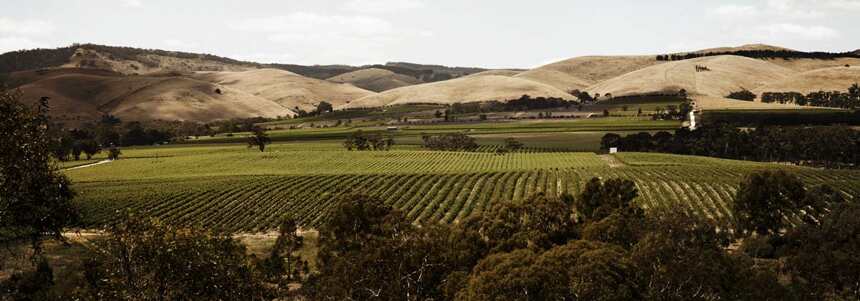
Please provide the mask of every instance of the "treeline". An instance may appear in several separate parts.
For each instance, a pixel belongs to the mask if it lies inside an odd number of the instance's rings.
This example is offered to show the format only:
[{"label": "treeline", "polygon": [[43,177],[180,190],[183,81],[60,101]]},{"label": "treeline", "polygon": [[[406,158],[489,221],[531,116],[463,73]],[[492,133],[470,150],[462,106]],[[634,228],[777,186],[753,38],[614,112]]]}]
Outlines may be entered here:
[{"label": "treeline", "polygon": [[423,147],[431,150],[448,151],[472,151],[477,150],[478,146],[474,138],[462,133],[445,133],[447,134],[435,135],[422,134]]},{"label": "treeline", "polygon": [[796,105],[807,106],[829,107],[851,109],[856,109],[860,108],[860,86],[856,83],[849,87],[848,92],[834,91],[824,91],[812,92],[805,95],[798,92],[764,92],[761,97],[761,101],[765,103],[798,104]]},{"label": "treeline", "polygon": [[711,125],[726,124],[732,124],[740,126],[780,125],[785,126],[816,125],[860,125],[860,109],[853,112],[832,110],[824,111],[792,110],[775,110],[753,111],[727,111],[706,111],[701,114],[701,124]]},{"label": "treeline", "polygon": [[361,129],[352,133],[343,143],[344,148],[350,151],[354,150],[361,151],[388,151],[394,146],[395,142],[392,136],[383,136],[382,134],[378,133],[365,134]]},{"label": "treeline", "polygon": [[831,60],[839,58],[860,58],[860,54],[853,52],[842,52],[838,53],[824,52],[806,52],[786,50],[739,50],[735,51],[712,52],[702,53],[668,54],[655,56],[657,61],[676,61],[704,57],[726,55],[733,55],[759,59],[773,59],[777,58],[789,60],[792,59],[818,59]]},{"label": "treeline", "polygon": [[612,133],[604,135],[601,141],[601,148],[607,150],[612,147],[618,147],[621,151],[640,152],[658,152],[689,155],[695,155],[744,160],[768,162],[788,162],[800,165],[821,166],[832,168],[855,168],[860,166],[860,131],[844,126],[799,127],[761,126],[748,130],[743,130],[731,125],[715,125],[702,127],[692,131],[688,129],[679,129],[673,134],[666,132],[659,132],[653,135],[645,132],[623,136]]},{"label": "treeline", "polygon": [[225,131],[252,131],[256,119],[219,121],[215,123],[215,128],[207,124],[192,122],[175,121],[125,122],[113,115],[103,115],[99,120],[84,123],[75,127],[66,128],[62,123],[50,123],[48,127],[50,140],[50,148],[53,155],[59,160],[64,161],[72,159],[79,160],[83,154],[88,159],[102,150],[122,146],[141,146],[162,144],[192,136],[196,137],[216,134],[219,128]]},{"label": "treeline", "polygon": [[579,107],[579,102],[572,100],[567,100],[560,98],[553,98],[539,97],[533,98],[528,95],[524,95],[517,99],[502,101],[471,102],[467,103],[453,103],[450,108],[450,113],[459,114],[490,112],[520,111],[559,108],[563,108],[568,109],[572,106]]}]

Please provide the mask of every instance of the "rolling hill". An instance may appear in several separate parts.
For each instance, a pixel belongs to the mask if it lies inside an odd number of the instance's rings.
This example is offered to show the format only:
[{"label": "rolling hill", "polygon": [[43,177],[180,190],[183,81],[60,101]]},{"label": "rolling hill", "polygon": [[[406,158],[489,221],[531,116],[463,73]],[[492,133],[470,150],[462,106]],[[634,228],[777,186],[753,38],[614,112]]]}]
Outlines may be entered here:
[{"label": "rolling hill", "polygon": [[228,87],[260,97],[281,105],[286,108],[298,108],[307,111],[313,110],[320,101],[326,101],[337,107],[345,104],[350,101],[377,93],[362,89],[349,84],[342,84],[306,77],[287,71],[275,69],[256,69],[242,72],[199,72],[192,75],[196,79]]},{"label": "rolling hill", "polygon": [[[649,67],[625,74],[589,87],[587,91],[594,93],[606,94],[610,93],[614,96],[620,96],[650,94],[676,94],[680,89],[684,89],[691,95],[703,95],[717,97],[723,97],[742,88],[754,89],[771,81],[784,79],[796,73],[792,70],[761,60],[737,56],[708,56],[694,59],[675,61]],[[696,66],[708,67],[710,71],[697,71]]]},{"label": "rolling hill", "polygon": [[423,83],[419,79],[406,75],[396,73],[389,70],[377,68],[369,68],[350,72],[332,77],[327,80],[339,83],[348,83],[360,88],[372,91],[379,92],[401,87]]},{"label": "rolling hill", "polygon": [[51,114],[61,120],[92,120],[104,114],[111,114],[126,120],[182,120],[205,121],[234,118],[291,116],[295,113],[276,103],[244,92],[211,83],[178,76],[155,77],[151,76],[123,76],[65,72],[29,82],[18,87],[22,92],[26,101],[34,102],[44,96],[50,97]]},{"label": "rolling hill", "polygon": [[525,94],[535,97],[555,97],[569,99],[573,98],[569,94],[552,86],[520,78],[497,75],[485,75],[487,76],[466,77],[439,82],[404,87],[383,92],[376,95],[364,97],[346,104],[342,108],[376,107],[388,105],[412,103],[428,103],[447,104],[459,102],[474,102],[496,100],[502,101],[518,98]]},{"label": "rolling hill", "polygon": [[520,70],[500,69],[497,69],[493,70],[489,70],[481,72],[468,75],[465,77],[470,77],[485,76],[489,75],[510,76],[514,76],[523,72],[525,71]]},{"label": "rolling hill", "polygon": [[846,91],[853,83],[860,83],[860,66],[852,67],[837,67],[825,68],[796,74],[780,80],[772,82],[752,90],[759,95],[764,92],[799,92],[804,94],[812,92],[823,91]]},{"label": "rolling hill", "polygon": [[630,72],[654,65],[663,63],[656,60],[654,56],[583,56],[569,59],[553,63],[520,73],[516,77],[532,80],[553,86],[564,91],[569,91],[575,89],[582,89],[592,85],[621,75]]}]

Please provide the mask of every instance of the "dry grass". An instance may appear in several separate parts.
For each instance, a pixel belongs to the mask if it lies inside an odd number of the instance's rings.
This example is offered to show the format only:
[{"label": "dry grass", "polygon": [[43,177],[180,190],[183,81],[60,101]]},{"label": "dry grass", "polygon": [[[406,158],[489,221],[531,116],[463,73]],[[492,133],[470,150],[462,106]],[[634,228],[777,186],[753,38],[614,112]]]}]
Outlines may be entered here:
[{"label": "dry grass", "polygon": [[[109,113],[126,120],[147,120],[151,119],[208,121],[220,119],[263,116],[270,117],[293,115],[291,111],[269,100],[236,90],[197,80],[181,77],[163,77],[104,75],[96,75],[89,73],[75,73],[63,72],[54,76],[48,75],[21,86],[25,101],[34,102],[44,95],[51,98],[50,102],[52,114],[69,119],[81,118],[86,119],[96,118],[105,113]],[[219,88],[222,93],[216,93]]]},{"label": "dry grass", "polygon": [[785,78],[781,80],[772,82],[758,88],[753,91],[759,95],[764,92],[795,92],[806,93],[818,91],[846,91],[852,84],[860,82],[860,66],[847,68],[845,67],[836,67],[820,69],[801,73]]},{"label": "dry grass", "polygon": [[546,65],[518,74],[517,77],[528,79],[551,85],[565,91],[584,88],[596,83],[663,62],[656,61],[655,56],[584,56],[557,62]]},{"label": "dry grass", "polygon": [[351,101],[362,97],[377,94],[373,92],[362,89],[349,84],[342,84],[306,77],[287,71],[275,69],[259,69],[241,72],[200,72],[193,74],[194,78],[214,83],[248,93],[274,102],[286,108],[298,107],[308,111],[314,109],[319,102],[326,101],[337,107]]},{"label": "dry grass", "polygon": [[395,73],[389,70],[374,68],[367,68],[343,74],[329,78],[328,80],[339,83],[348,83],[360,88],[372,91],[379,92],[422,83],[421,81],[413,77]]},{"label": "dry grass", "polygon": [[[653,66],[626,74],[600,83],[588,88],[588,92],[604,94],[609,93],[615,96],[636,95],[654,93],[673,93],[685,88],[689,94],[722,97],[742,88],[753,89],[770,81],[783,79],[795,74],[792,70],[760,60],[737,56],[713,56],[666,63]],[[696,65],[707,66],[712,71],[696,72]]]},{"label": "dry grass", "polygon": [[248,70],[248,67],[228,64],[198,58],[192,59],[155,55],[153,54],[140,56],[135,60],[121,60],[94,50],[88,49],[78,48],[67,64],[60,67],[73,68],[86,68],[110,70],[124,74],[150,74],[170,72],[216,71],[237,71]]},{"label": "dry grass", "polygon": [[709,53],[722,52],[745,51],[763,50],[784,51],[795,51],[792,49],[777,46],[762,44],[747,44],[742,46],[732,47],[721,47],[705,49],[693,52],[696,53]]},{"label": "dry grass", "polygon": [[839,67],[844,67],[845,65],[854,66],[860,66],[860,59],[856,58],[839,58],[830,60],[814,59],[793,59],[789,60],[781,59],[772,59],[767,61],[799,72],[803,72],[826,68]]},{"label": "dry grass", "polygon": [[394,89],[376,95],[365,97],[349,103],[343,108],[375,107],[389,105],[413,103],[427,103],[448,104],[460,102],[474,102],[496,100],[508,100],[518,98],[525,94],[535,97],[556,97],[569,99],[573,96],[552,86],[514,77],[494,75],[467,77]]},{"label": "dry grass", "polygon": [[474,77],[491,75],[502,76],[510,76],[508,77],[514,76],[523,72],[524,71],[513,70],[501,69],[497,69],[495,70],[489,70],[476,73],[465,76],[466,77]]}]

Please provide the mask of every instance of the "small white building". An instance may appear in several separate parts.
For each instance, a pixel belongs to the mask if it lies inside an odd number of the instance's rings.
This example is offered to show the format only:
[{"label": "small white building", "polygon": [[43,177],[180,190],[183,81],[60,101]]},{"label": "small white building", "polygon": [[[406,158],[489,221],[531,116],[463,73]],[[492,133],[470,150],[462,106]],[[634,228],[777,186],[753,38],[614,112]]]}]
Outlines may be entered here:
[{"label": "small white building", "polygon": [[618,148],[616,147],[612,147],[609,149],[609,153],[612,154],[614,154],[618,152]]}]

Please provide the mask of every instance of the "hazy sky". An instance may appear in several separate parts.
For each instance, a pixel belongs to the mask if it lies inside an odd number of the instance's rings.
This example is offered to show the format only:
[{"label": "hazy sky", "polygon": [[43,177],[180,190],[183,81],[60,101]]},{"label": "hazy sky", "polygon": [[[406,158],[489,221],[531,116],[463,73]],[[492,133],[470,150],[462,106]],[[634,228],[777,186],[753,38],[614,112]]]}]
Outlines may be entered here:
[{"label": "hazy sky", "polygon": [[274,0],[268,1],[186,0],[4,0],[0,4],[0,52],[26,48],[65,46],[80,42],[209,53],[252,61],[306,64],[363,64],[399,61],[464,66],[528,68],[568,57],[595,54],[649,54],[751,43],[768,43],[801,50],[846,51],[860,48],[860,0],[846,0],[650,1],[586,0],[520,1],[496,0]]}]

